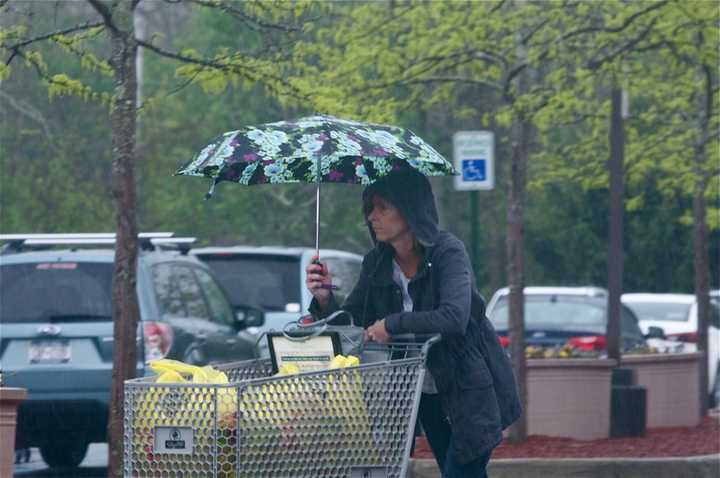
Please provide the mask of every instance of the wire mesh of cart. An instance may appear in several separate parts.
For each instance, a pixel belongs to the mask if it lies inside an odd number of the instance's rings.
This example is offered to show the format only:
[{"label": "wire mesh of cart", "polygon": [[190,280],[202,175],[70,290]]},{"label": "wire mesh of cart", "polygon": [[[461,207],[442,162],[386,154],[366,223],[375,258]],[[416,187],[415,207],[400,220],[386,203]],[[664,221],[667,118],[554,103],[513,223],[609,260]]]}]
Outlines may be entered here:
[{"label": "wire mesh of cart", "polygon": [[125,381],[124,450],[124,477],[220,477],[224,478],[295,477],[381,478],[405,476],[414,433],[428,350],[440,337],[433,337],[422,342],[410,336],[389,344],[365,343],[356,348],[362,358],[359,366],[273,377],[270,359],[261,359],[227,364],[215,367],[227,373],[229,384],[156,383],[153,376]]}]

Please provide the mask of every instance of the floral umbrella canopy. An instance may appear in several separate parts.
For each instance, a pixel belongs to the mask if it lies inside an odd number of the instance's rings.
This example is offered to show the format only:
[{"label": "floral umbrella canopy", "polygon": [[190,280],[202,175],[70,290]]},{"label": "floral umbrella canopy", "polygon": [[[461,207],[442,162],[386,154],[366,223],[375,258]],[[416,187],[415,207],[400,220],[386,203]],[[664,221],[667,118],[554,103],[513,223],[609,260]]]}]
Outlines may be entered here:
[{"label": "floral umbrella canopy", "polygon": [[439,176],[456,174],[452,165],[427,143],[409,130],[395,126],[357,122],[326,116],[313,116],[299,119],[252,126],[222,134],[209,144],[190,162],[178,170],[175,174],[212,178],[213,184],[206,197],[211,196],[217,183],[223,181],[237,182],[246,185],[270,183],[317,183],[316,232],[316,249],[319,248],[319,194],[321,182],[369,184],[395,170],[413,168],[427,176]]}]

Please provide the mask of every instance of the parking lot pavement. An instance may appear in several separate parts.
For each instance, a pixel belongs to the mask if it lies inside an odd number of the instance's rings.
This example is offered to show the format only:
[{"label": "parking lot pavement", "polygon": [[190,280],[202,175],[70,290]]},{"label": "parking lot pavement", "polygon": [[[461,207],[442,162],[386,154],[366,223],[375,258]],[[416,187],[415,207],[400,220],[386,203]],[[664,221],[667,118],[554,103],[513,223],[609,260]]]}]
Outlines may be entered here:
[{"label": "parking lot pavement", "polygon": [[79,468],[71,472],[66,471],[62,472],[54,472],[49,469],[42,459],[38,448],[32,448],[29,462],[15,465],[15,470],[14,477],[33,478],[105,478],[107,475],[107,455],[108,451],[107,444],[91,444],[85,459],[81,464]]}]

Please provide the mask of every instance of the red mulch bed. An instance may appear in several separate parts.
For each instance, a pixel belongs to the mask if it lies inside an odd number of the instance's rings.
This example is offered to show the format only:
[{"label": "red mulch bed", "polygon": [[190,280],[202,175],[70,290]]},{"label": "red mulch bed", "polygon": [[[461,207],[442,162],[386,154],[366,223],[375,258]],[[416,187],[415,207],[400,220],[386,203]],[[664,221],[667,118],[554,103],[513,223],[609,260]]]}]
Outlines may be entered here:
[{"label": "red mulch bed", "polygon": [[[626,457],[638,458],[645,457],[678,457],[707,455],[720,453],[720,421],[716,418],[706,417],[698,427],[661,428],[648,430],[644,437],[609,438],[589,441],[585,441],[563,438],[532,435],[525,443],[513,444],[504,442],[493,451],[492,459],[525,458],[581,458]],[[433,458],[432,452],[425,438],[419,437],[416,441],[414,458]]]}]

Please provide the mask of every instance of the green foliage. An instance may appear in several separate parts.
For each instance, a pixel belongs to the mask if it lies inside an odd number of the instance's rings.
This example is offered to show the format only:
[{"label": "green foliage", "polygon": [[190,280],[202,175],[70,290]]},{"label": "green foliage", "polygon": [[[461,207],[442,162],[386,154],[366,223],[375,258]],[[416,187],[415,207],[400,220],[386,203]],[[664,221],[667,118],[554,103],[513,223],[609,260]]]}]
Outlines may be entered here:
[{"label": "green foliage", "polygon": [[[512,124],[521,114],[531,118],[535,128],[528,174],[529,187],[526,219],[528,284],[604,284],[606,276],[609,90],[617,81],[629,91],[631,116],[626,123],[626,290],[692,291],[692,194],[700,176],[707,179],[706,196],[713,284],[717,287],[720,228],[718,156],[718,94],[704,134],[699,109],[703,91],[702,64],[717,65],[717,13],[708,2],[418,2],[216,2],[265,23],[291,25],[292,31],[252,29],[230,11],[195,6],[175,29],[147,32],[153,43],[204,63],[183,63],[145,51],[145,72],[140,117],[137,173],[140,229],[171,230],[199,237],[203,244],[261,244],[314,245],[314,188],[310,186],[242,186],[221,183],[211,201],[201,200],[210,184],[195,178],[173,178],[172,173],[219,133],[247,125],[321,112],[363,120],[394,122],[410,127],[450,158],[452,133],[459,130],[490,129],[496,132],[496,191],[480,193],[480,261],[475,265],[479,285],[486,295],[505,284],[505,216]],[[21,60],[0,68],[1,90],[0,109],[5,127],[0,132],[0,229],[4,232],[99,231],[113,229],[109,192],[111,153],[107,107],[112,102],[107,33],[94,29],[52,37],[51,41],[25,48]],[[323,187],[321,245],[363,252],[371,245],[359,211],[360,187],[340,185]],[[471,246],[469,194],[453,190],[448,179],[433,181],[446,226]],[[51,14],[35,16],[34,32],[60,30],[82,22],[75,12],[62,10],[54,21]],[[26,24],[0,26],[0,51],[27,37]],[[617,51],[651,25],[650,33],[626,52],[593,68],[589,64]],[[634,14],[658,5],[620,32],[591,31],[573,36],[573,32],[600,26],[622,28]],[[523,66],[526,84],[509,74]],[[705,32],[704,44],[698,44],[698,31]]]}]

